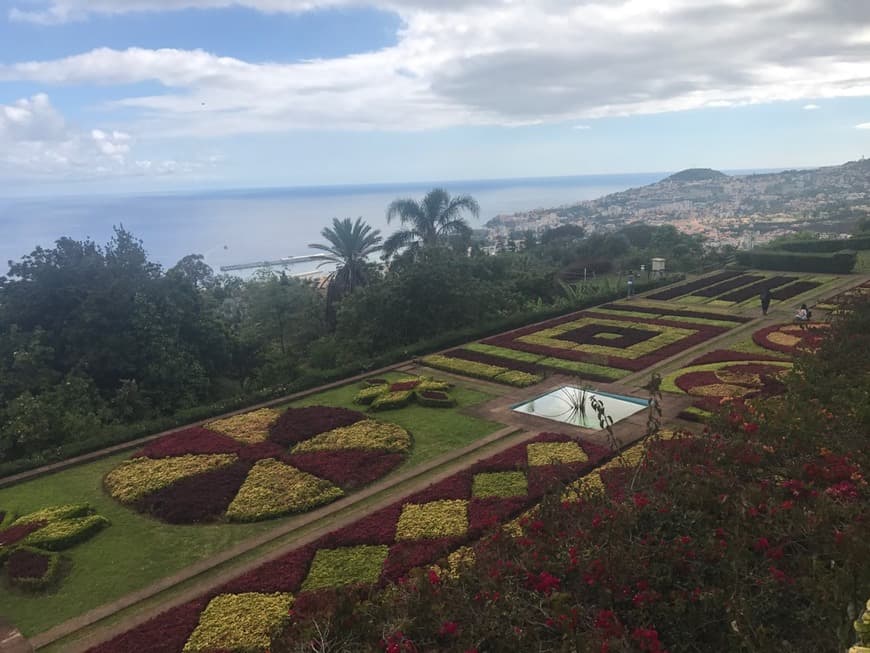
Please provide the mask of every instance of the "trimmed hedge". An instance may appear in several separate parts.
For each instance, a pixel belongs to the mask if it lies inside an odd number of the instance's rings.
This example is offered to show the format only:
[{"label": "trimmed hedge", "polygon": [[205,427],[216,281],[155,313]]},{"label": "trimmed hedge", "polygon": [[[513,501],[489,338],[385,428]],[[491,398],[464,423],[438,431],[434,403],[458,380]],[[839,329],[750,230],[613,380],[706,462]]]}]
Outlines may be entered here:
[{"label": "trimmed hedge", "polygon": [[780,242],[776,244],[776,249],[792,252],[815,253],[828,253],[837,252],[845,250],[865,250],[870,249],[870,233],[862,233],[847,239],[813,240],[799,240]]},{"label": "trimmed hedge", "polygon": [[89,538],[110,524],[109,520],[99,515],[91,515],[89,516],[66,519],[50,523],[27,537],[23,542],[28,545],[51,551],[57,551],[69,548]]},{"label": "trimmed hedge", "polygon": [[414,397],[414,392],[411,390],[399,390],[397,391],[390,391],[381,395],[372,401],[370,408],[375,411],[380,410],[387,410],[401,408],[408,405]]},{"label": "trimmed hedge", "polygon": [[833,253],[804,253],[779,250],[754,249],[749,251],[740,251],[736,253],[737,262],[741,265],[758,269],[832,273],[845,274],[852,272],[856,262],[856,253],[852,251],[840,251]]}]

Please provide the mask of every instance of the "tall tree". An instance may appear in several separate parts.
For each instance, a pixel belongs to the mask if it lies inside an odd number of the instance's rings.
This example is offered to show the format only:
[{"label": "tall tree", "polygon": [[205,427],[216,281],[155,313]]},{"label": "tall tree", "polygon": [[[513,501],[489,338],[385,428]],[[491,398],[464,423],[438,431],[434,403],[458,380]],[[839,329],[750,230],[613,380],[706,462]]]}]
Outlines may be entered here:
[{"label": "tall tree", "polygon": [[387,209],[386,217],[388,222],[397,217],[405,228],[398,231],[387,238],[383,248],[387,256],[391,256],[404,247],[414,251],[422,247],[431,247],[453,243],[468,244],[472,230],[462,215],[465,210],[477,219],[480,210],[478,202],[469,195],[461,195],[453,197],[443,188],[434,188],[419,202],[408,198],[394,200]]},{"label": "tall tree", "polygon": [[335,307],[341,297],[366,284],[371,277],[372,267],[367,260],[368,256],[382,249],[380,231],[374,230],[359,217],[352,223],[349,217],[342,220],[333,217],[333,226],[323,228],[321,236],[331,244],[327,245],[316,243],[308,246],[326,253],[326,259],[323,264],[333,263],[338,266],[329,276],[326,305],[327,319],[331,326],[335,324]]}]

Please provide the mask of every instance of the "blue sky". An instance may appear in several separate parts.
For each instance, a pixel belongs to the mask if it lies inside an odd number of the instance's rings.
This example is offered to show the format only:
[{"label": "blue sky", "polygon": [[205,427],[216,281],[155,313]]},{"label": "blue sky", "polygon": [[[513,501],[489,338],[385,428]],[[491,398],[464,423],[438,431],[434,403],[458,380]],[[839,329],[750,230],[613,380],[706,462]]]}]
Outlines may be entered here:
[{"label": "blue sky", "polygon": [[804,0],[774,4],[760,0],[658,0],[654,3],[620,0],[510,2],[501,0],[4,0],[0,12],[0,192],[47,194],[518,177],[675,170],[694,166],[741,169],[837,164],[870,153],[870,7],[846,0]]}]

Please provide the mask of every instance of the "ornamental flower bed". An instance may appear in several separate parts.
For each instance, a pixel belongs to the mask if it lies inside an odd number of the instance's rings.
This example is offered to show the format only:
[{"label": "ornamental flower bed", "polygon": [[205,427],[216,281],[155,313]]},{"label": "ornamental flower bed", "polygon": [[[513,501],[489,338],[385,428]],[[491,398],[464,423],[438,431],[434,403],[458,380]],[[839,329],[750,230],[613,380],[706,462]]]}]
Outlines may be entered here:
[{"label": "ornamental flower bed", "polygon": [[669,287],[659,292],[647,296],[649,299],[666,301],[692,293],[700,289],[726,280],[739,275],[739,272],[727,271],[699,279],[695,281],[687,283]]},{"label": "ornamental flower bed", "polygon": [[760,346],[768,349],[794,355],[800,351],[814,351],[818,348],[828,332],[830,325],[826,323],[811,323],[802,328],[796,324],[775,325],[763,328],[752,334],[753,341]]},{"label": "ornamental flower bed", "polygon": [[794,283],[778,289],[772,293],[772,299],[779,301],[783,301],[799,295],[814,289],[822,285],[820,282],[804,281],[798,281]]},{"label": "ornamental flower bed", "polygon": [[58,584],[63,567],[69,567],[70,562],[55,552],[68,549],[92,537],[110,524],[106,518],[95,514],[87,504],[69,504],[46,508],[32,512],[15,519],[11,511],[4,511],[4,519],[0,529],[0,564],[5,564],[5,572],[8,580],[14,586],[27,591],[41,591]]},{"label": "ornamental flower bed", "polygon": [[455,358],[445,355],[434,354],[421,358],[422,364],[433,368],[468,376],[519,387],[526,387],[536,384],[542,380],[541,376],[504,367]]},{"label": "ornamental flower bed", "polygon": [[[290,637],[296,624],[312,614],[328,618],[338,603],[360,595],[354,588],[381,585],[403,578],[412,568],[429,564],[483,534],[486,530],[513,517],[539,500],[546,492],[590,469],[608,453],[608,449],[559,434],[541,434],[392,504],[236,578],[191,601],[170,610],[116,638],[90,650],[97,653],[209,651],[276,650],[277,611],[254,609],[264,601],[263,596],[280,596],[281,605],[289,607]],[[566,462],[559,464],[553,455],[541,459],[529,445],[551,445],[550,455],[559,451]],[[231,601],[223,597],[249,595],[248,599]],[[238,632],[250,633],[243,642],[235,638]]]},{"label": "ornamental flower bed", "polygon": [[797,277],[789,276],[774,276],[762,280],[741,288],[730,293],[719,296],[717,300],[739,303],[750,299],[759,296],[764,289],[774,289],[797,280]]},{"label": "ornamental flower bed", "polygon": [[765,279],[765,276],[755,275],[742,275],[698,290],[691,294],[698,296],[712,298],[730,291]]},{"label": "ornamental flower bed", "polygon": [[[112,497],[136,510],[173,524],[201,523],[220,520],[237,521],[257,521],[307,511],[326,504],[387,474],[404,461],[411,447],[411,435],[398,425],[367,419],[358,411],[320,406],[290,409],[282,414],[262,410],[208,423],[208,427],[196,427],[175,432],[149,443],[130,459],[121,463],[104,477],[104,487]],[[211,428],[221,428],[223,433],[212,432]]]}]

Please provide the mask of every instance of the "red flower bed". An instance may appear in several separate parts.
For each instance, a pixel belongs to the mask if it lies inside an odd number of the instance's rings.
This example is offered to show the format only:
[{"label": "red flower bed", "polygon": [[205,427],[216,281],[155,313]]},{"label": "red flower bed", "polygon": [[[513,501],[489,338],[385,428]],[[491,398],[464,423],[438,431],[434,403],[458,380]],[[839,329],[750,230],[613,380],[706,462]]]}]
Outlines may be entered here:
[{"label": "red flower bed", "polygon": [[0,531],[0,546],[17,543],[46,524],[40,521],[19,525]]},{"label": "red flower bed", "polygon": [[148,621],[100,645],[89,649],[89,653],[179,653],[197,626],[201,612],[205,609],[210,597],[200,597],[182,605],[168,610]]},{"label": "red flower bed", "polygon": [[768,278],[737,290],[731,293],[718,297],[719,300],[737,302],[741,302],[759,295],[765,289],[773,289],[796,280],[799,277],[787,276],[777,276]]},{"label": "red flower bed", "polygon": [[50,556],[46,554],[41,554],[35,551],[26,549],[17,549],[11,553],[6,562],[6,567],[7,573],[10,579],[40,579],[44,577],[48,571],[50,562]]},{"label": "red flower bed", "polygon": [[313,545],[301,547],[263,564],[250,571],[239,576],[208,594],[208,598],[224,593],[236,593],[259,592],[265,593],[284,592],[295,592],[299,589],[307,574],[312,560],[318,547]]},{"label": "red flower bed", "polygon": [[281,415],[275,423],[270,428],[270,439],[274,442],[287,446],[292,445],[318,434],[337,428],[353,424],[367,418],[364,414],[349,409],[319,406],[298,408],[291,408]]},{"label": "red flower bed", "polygon": [[387,454],[381,451],[359,450],[319,451],[293,454],[287,456],[287,463],[297,468],[314,475],[328,480],[345,490],[353,490],[368,484],[384,476],[403,462],[405,458],[404,454],[397,453]]},{"label": "red flower bed", "polygon": [[136,509],[171,524],[188,524],[212,521],[221,517],[235,496],[245,479],[251,467],[250,463],[238,462],[232,465],[180,480],[169,486],[144,496],[136,504]]},{"label": "red flower bed", "polygon": [[528,499],[521,497],[512,498],[493,498],[481,499],[475,498],[470,501],[468,514],[469,520],[469,530],[474,533],[479,533],[500,524],[504,523],[522,512],[528,504]]},{"label": "red flower bed", "polygon": [[439,391],[427,390],[419,394],[426,399],[441,400],[445,400],[449,399],[449,395],[443,391]]},{"label": "red flower bed", "polygon": [[139,457],[160,458],[180,456],[191,454],[209,454],[238,453],[244,445],[228,437],[201,427],[191,427],[161,437],[146,444],[135,456]]},{"label": "red flower bed", "polygon": [[748,284],[763,280],[766,277],[757,275],[741,275],[737,277],[715,285],[706,287],[692,293],[695,296],[699,296],[711,298]]},{"label": "red flower bed", "polygon": [[800,349],[811,350],[815,350],[820,344],[827,333],[827,329],[822,329],[809,324],[806,329],[790,331],[786,334],[800,339],[800,343],[794,346],[777,342],[770,339],[771,334],[778,332],[785,326],[791,326],[781,324],[763,328],[753,333],[752,339],[755,343],[764,348],[789,354],[796,354]]},{"label": "red flower bed", "polygon": [[821,285],[822,283],[806,281],[799,281],[791,285],[772,292],[772,298],[779,301],[786,300],[815,288]]},{"label": "red flower bed", "polygon": [[458,547],[467,538],[457,538],[453,537],[422,541],[409,541],[397,542],[390,547],[389,554],[384,564],[381,575],[381,583],[388,582],[395,582],[406,574],[410,569],[432,563]]},{"label": "red flower bed", "polygon": [[658,300],[670,300],[693,292],[698,289],[706,287],[736,276],[740,273],[729,271],[720,273],[691,282],[667,288],[664,290],[648,296],[649,299]]},{"label": "red flower bed", "polygon": [[727,350],[714,350],[695,359],[685,367],[697,365],[722,362],[751,360],[756,361],[782,361],[782,358],[771,355],[749,354],[742,352]]},{"label": "red flower bed", "polygon": [[487,364],[525,372],[533,374],[539,374],[542,368],[538,365],[527,362],[514,360],[484,353],[460,348],[445,352],[443,355],[454,358]]}]

